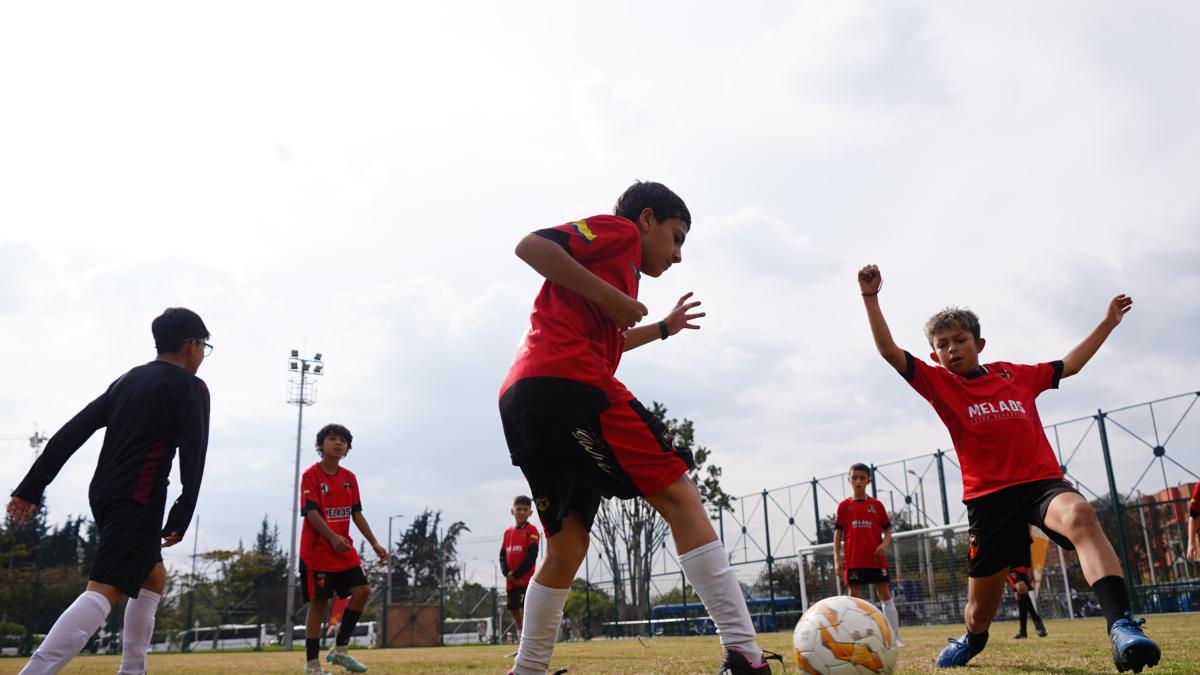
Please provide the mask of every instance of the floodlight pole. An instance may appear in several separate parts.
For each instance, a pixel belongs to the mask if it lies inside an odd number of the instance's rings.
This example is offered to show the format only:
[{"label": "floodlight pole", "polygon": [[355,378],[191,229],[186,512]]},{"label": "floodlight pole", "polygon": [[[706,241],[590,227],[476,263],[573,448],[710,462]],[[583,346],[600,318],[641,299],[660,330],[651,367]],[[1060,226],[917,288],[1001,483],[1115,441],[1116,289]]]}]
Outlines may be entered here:
[{"label": "floodlight pole", "polygon": [[[293,650],[293,642],[295,601],[297,566],[297,534],[299,515],[299,495],[300,461],[302,437],[303,409],[305,405],[314,405],[315,399],[306,396],[306,379],[311,367],[313,376],[322,374],[322,355],[318,352],[312,359],[300,358],[297,350],[292,350],[289,360],[289,371],[299,371],[299,389],[296,397],[288,402],[298,406],[298,414],[292,507],[292,521],[288,568],[288,577],[284,639],[283,646],[286,651]],[[317,364],[314,368],[310,361]]]}]

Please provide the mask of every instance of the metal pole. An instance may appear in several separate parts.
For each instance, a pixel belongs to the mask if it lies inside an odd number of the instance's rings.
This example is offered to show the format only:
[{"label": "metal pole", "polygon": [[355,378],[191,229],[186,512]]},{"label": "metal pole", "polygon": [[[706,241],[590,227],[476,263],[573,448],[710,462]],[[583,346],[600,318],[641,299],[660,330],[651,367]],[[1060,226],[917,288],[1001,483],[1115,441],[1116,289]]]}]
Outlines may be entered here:
[{"label": "metal pole", "polygon": [[820,515],[817,490],[818,488],[818,481],[814,476],[811,481],[813,500],[816,543],[821,543],[821,530]]},{"label": "metal pole", "polygon": [[299,495],[300,463],[303,410],[305,404],[304,393],[306,381],[306,373],[302,360],[302,365],[300,369],[300,386],[298,406],[298,415],[292,508],[291,541],[289,554],[284,646],[285,651],[293,651],[293,635],[297,565],[297,527],[299,515],[298,499]]},{"label": "metal pole", "polygon": [[1065,562],[1065,550],[1060,547],[1058,548],[1059,564],[1064,586],[1064,592],[1069,618],[1074,619],[1075,617],[1073,608],[1071,588],[1069,582],[1069,578]]},{"label": "metal pole", "polygon": [[388,543],[387,548],[388,552],[387,569],[387,574],[383,603],[382,629],[383,627],[382,645],[387,648],[389,640],[388,626],[389,618],[389,606],[392,594],[393,576],[393,562],[392,558],[393,544],[392,540],[393,530],[393,520],[395,516],[389,516],[388,521],[388,535],[387,539]]},{"label": "metal pole", "polygon": [[1104,420],[1106,414],[1099,409],[1096,418],[1110,492],[1110,496],[1120,551],[1120,556],[1125,576],[1124,581],[1135,611],[1141,612],[1141,602],[1133,582],[1133,577],[1128,558],[1128,550],[1122,516],[1122,504],[1117,490]]},{"label": "metal pole", "polygon": [[592,619],[590,605],[590,561],[585,554],[585,609],[586,621],[587,639],[590,640],[592,635]]},{"label": "metal pole", "polygon": [[200,528],[200,518],[197,513],[195,528],[194,527],[192,566],[191,575],[189,580],[188,601],[186,613],[185,625],[184,642],[182,646],[182,651],[186,652],[190,651],[190,646],[193,627],[194,592],[196,569],[196,564],[198,545],[198,536]]},{"label": "metal pole", "polygon": [[770,531],[769,526],[769,513],[768,490],[762,490],[763,506],[764,528],[766,543],[766,558],[768,577],[768,586],[770,602],[770,611],[773,625],[777,625],[777,610],[775,600],[774,570]]},{"label": "metal pole", "polygon": [[947,495],[943,462],[944,451],[940,449],[936,452],[939,485],[941,496],[941,502],[944,522],[945,526],[950,524],[950,518]]},{"label": "metal pole", "polygon": [[1144,504],[1139,493],[1139,499],[1138,510],[1144,538],[1144,543],[1146,550],[1146,557],[1152,586],[1157,586],[1156,574],[1149,533],[1147,529]]}]

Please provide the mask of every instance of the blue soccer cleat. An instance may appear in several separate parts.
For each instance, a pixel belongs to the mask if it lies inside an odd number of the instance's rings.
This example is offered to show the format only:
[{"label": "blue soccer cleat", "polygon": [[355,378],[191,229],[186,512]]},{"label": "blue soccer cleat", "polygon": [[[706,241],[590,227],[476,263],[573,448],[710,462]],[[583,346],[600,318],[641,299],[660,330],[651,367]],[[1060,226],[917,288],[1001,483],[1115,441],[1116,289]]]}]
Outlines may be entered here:
[{"label": "blue soccer cleat", "polygon": [[968,644],[965,633],[960,639],[948,638],[950,644],[942,650],[937,659],[935,667],[942,668],[961,667],[966,666],[971,659],[979,653]]},{"label": "blue soccer cleat", "polygon": [[1141,626],[1145,623],[1145,619],[1133,619],[1131,613],[1126,612],[1124,616],[1113,623],[1109,631],[1114,663],[1119,673],[1131,670],[1135,673],[1141,673],[1144,667],[1152,667],[1158,664],[1161,656],[1160,648],[1154,641],[1144,635]]}]

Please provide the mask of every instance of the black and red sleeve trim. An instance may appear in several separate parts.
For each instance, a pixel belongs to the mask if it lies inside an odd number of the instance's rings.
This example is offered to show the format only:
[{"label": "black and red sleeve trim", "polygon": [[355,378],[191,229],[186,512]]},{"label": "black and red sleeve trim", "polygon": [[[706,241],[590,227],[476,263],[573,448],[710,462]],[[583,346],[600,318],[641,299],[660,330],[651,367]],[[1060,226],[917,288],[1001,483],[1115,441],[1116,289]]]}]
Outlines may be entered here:
[{"label": "black and red sleeve trim", "polygon": [[911,353],[907,351],[904,352],[906,361],[905,370],[901,374],[905,380],[910,382],[914,379],[916,372],[915,359]]},{"label": "black and red sleeve trim", "polygon": [[1064,366],[1062,360],[1056,360],[1049,363],[1053,369],[1054,373],[1051,382],[1051,388],[1057,389],[1059,387],[1059,383],[1062,376]]},{"label": "black and red sleeve trim", "polygon": [[566,252],[570,253],[569,243],[570,241],[570,234],[562,230],[551,228],[540,229],[532,233],[554,242],[561,246]]}]

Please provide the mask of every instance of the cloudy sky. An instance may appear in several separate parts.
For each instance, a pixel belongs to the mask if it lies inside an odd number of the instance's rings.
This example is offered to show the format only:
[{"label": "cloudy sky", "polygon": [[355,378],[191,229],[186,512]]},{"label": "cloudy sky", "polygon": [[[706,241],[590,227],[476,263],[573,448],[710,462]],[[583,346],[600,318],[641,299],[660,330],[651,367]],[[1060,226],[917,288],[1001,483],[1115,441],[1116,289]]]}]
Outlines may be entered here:
[{"label": "cloudy sky", "polygon": [[[841,472],[852,459],[880,463],[950,446],[936,415],[874,353],[853,274],[861,264],[877,263],[886,279],[882,302],[899,343],[923,355],[921,323],[943,304],[967,304],[981,314],[990,358],[1024,362],[1059,358],[1096,324],[1113,294],[1132,293],[1136,307],[1086,370],[1038,402],[1047,423],[1200,388],[1200,89],[1195,86],[1200,10],[1182,3],[758,3],[610,3],[585,7],[539,3],[272,4],[7,6],[0,20],[0,345],[5,363],[0,385],[0,483],[15,487],[33,457],[24,439],[37,428],[51,433],[125,369],[154,357],[148,322],[167,305],[188,305],[206,318],[216,351],[200,372],[212,391],[212,436],[200,506],[199,548],[227,547],[251,538],[264,514],[288,532],[297,410],[286,404],[288,350],[324,353],[328,366],[303,431],[305,456],[318,425],[338,420],[356,434],[347,466],[359,474],[366,513],[383,539],[388,516],[435,508],[471,526],[464,552],[474,575],[487,580],[510,499],[525,486],[507,457],[494,402],[540,280],[511,251],[529,230],[604,212],[634,178],[664,181],[688,202],[695,220],[680,266],[642,285],[642,299],[656,319],[685,291],[695,291],[709,313],[701,330],[627,354],[619,374],[638,396],[692,419],[736,495]],[[99,434],[73,458],[46,494],[53,521],[87,511],[86,490],[99,448]],[[1169,456],[1200,473],[1200,420],[1188,417],[1169,445]],[[1123,440],[1117,466],[1130,486],[1149,460],[1145,446]],[[1174,422],[1191,398],[1160,405],[1155,419],[1126,420],[1139,433]],[[1093,477],[1101,459],[1089,445],[1076,466]],[[185,565],[190,537],[167,560]],[[1168,464],[1169,483],[1187,474]]]}]

